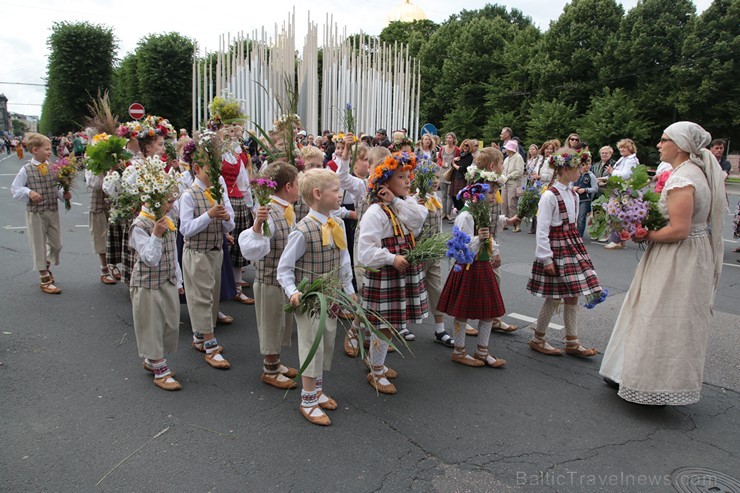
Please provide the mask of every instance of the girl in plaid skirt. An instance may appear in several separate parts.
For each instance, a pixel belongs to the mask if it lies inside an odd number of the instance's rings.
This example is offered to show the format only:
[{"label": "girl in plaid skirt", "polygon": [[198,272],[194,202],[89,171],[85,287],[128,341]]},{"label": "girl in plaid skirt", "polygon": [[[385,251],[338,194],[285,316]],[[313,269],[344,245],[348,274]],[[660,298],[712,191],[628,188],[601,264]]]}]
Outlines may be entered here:
[{"label": "girl in plaid skirt", "polygon": [[[408,334],[407,323],[420,323],[427,316],[428,306],[422,264],[409,265],[403,254],[414,246],[414,239],[420,232],[428,212],[426,208],[410,196],[411,174],[417,163],[414,154],[396,153],[388,157],[373,170],[369,182],[371,204],[362,216],[358,241],[358,264],[378,270],[366,271],[362,291],[363,309],[376,313],[398,330],[399,335]],[[373,334],[369,352],[371,371],[368,375],[368,383],[379,392],[387,394],[396,394],[396,387],[388,380],[397,376],[396,372],[385,366],[385,359],[389,345]],[[387,337],[391,338],[391,327],[387,327],[369,314],[369,318]]]},{"label": "girl in plaid skirt", "polygon": [[[489,342],[494,320],[505,314],[505,308],[494,269],[499,267],[501,262],[498,245],[491,237],[490,228],[479,226],[469,208],[472,203],[468,200],[455,219],[455,226],[462,232],[472,237],[468,248],[476,254],[473,262],[467,265],[455,264],[448,277],[436,308],[441,311],[455,318],[453,331],[454,349],[451,358],[454,362],[473,367],[488,366],[500,369],[507,361],[489,354]],[[467,319],[478,320],[477,349],[473,356],[467,355],[465,340]],[[487,163],[495,161],[496,149],[484,148],[476,158],[481,168],[486,168]],[[495,219],[494,227],[520,224],[518,217],[507,218],[500,214]],[[487,192],[478,200],[485,200],[487,204],[492,204],[496,199],[497,188],[490,183]],[[460,192],[459,197],[476,194],[474,187],[481,187],[476,184],[463,188]]]},{"label": "girl in plaid skirt", "polygon": [[581,162],[589,157],[584,153],[561,147],[551,158],[550,162],[557,175],[555,182],[541,197],[537,211],[536,256],[527,288],[531,293],[546,299],[539,314],[533,339],[529,341],[529,346],[534,350],[547,355],[562,355],[561,350],[554,348],[544,338],[554,311],[564,302],[564,322],[566,334],[566,354],[588,357],[598,354],[598,350],[585,348],[578,342],[577,327],[578,297],[598,295],[602,290],[588,253],[576,227],[579,202],[577,195],[568,185],[578,179]]}]

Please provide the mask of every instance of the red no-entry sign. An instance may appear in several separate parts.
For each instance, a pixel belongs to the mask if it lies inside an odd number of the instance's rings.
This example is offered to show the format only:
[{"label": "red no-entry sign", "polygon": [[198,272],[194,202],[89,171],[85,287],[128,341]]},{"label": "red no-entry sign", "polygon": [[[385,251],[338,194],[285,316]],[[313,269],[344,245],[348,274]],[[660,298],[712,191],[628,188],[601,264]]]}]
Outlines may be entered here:
[{"label": "red no-entry sign", "polygon": [[128,111],[131,118],[138,120],[145,116],[145,109],[143,105],[139,103],[134,103],[130,105]]}]

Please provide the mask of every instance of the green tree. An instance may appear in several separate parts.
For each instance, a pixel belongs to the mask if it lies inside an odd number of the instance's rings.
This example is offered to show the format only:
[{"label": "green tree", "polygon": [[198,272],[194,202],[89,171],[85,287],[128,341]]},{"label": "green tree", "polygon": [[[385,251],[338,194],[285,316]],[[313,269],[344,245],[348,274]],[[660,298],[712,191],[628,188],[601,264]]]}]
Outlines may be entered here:
[{"label": "green tree", "polygon": [[686,37],[682,50],[682,63],[672,68],[680,86],[678,108],[682,119],[694,121],[702,125],[716,138],[729,138],[736,149],[740,144],[740,65],[735,59],[740,52],[740,3],[736,0],[715,0],[697,19],[692,30]]},{"label": "green tree", "polygon": [[567,104],[565,102],[553,99],[549,101],[541,100],[534,101],[531,105],[529,111],[529,117],[526,126],[526,141],[529,143],[541,143],[550,139],[557,138],[564,143],[564,139],[568,134],[577,130],[577,111],[575,103]]},{"label": "green tree", "polygon": [[137,70],[137,58],[135,53],[130,53],[123,58],[118,66],[114,69],[111,96],[111,105],[113,112],[122,115],[127,115],[128,108],[133,102],[137,102],[139,98],[139,86]]},{"label": "green tree", "polygon": [[530,72],[541,97],[545,99],[557,98],[567,103],[575,103],[580,112],[587,108],[590,96],[600,92],[603,84],[599,77],[599,64],[612,63],[604,53],[609,34],[617,30],[624,15],[623,7],[614,0],[575,0],[571,3],[566,4],[563,11],[556,21],[551,22],[549,29],[542,37],[538,49],[538,56],[534,56],[529,59]]},{"label": "green tree", "polygon": [[435,32],[439,27],[439,25],[430,20],[418,20],[411,22],[404,22],[396,21],[392,22],[382,30],[379,36],[380,40],[391,45],[396,42],[409,45],[409,52],[412,57],[417,57],[421,49]]},{"label": "green tree", "polygon": [[626,94],[624,90],[619,88],[612,91],[605,88],[602,95],[592,97],[590,107],[579,123],[578,130],[583,140],[589,144],[592,153],[596,152],[601,146],[610,145],[616,148],[617,141],[623,138],[630,138],[635,141],[644,158],[653,157],[648,149],[654,148],[651,144],[650,123],[639,108],[636,102]]},{"label": "green tree", "polygon": [[610,87],[623,87],[636,102],[639,108],[650,108],[651,130],[655,133],[677,119],[678,82],[672,75],[672,67],[681,63],[681,54],[687,33],[691,30],[695,9],[691,0],[645,0],[638,3],[624,18],[618,31],[611,36],[605,50],[604,56],[614,57],[617,65],[605,63],[601,66],[601,75]]},{"label": "green tree", "polygon": [[61,22],[53,24],[47,43],[51,51],[47,71],[47,90],[40,123],[40,132],[58,134],[80,126],[87,111],[87,105],[94,95],[109,88],[111,84],[114,55],[117,45],[112,29],[108,27],[84,22],[76,23]]},{"label": "green tree", "polygon": [[183,127],[187,128],[191,127],[192,109],[192,71],[194,44],[192,40],[177,33],[149,35],[138,43],[136,54],[136,70],[140,100],[146,109],[147,113],[159,115],[169,119],[176,128]]}]

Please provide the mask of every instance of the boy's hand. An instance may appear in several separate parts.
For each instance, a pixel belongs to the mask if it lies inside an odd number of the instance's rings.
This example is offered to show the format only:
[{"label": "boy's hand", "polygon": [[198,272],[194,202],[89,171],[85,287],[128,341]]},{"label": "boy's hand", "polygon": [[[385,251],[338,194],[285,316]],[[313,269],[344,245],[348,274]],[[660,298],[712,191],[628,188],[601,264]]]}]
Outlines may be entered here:
[{"label": "boy's hand", "polygon": [[515,224],[521,223],[521,219],[516,215],[514,216],[505,220],[507,221],[505,221],[507,225],[517,225]]},{"label": "boy's hand", "polygon": [[355,211],[347,211],[349,212],[348,217],[349,219],[357,221],[357,212]]},{"label": "boy's hand", "polygon": [[478,232],[479,239],[482,241],[490,238],[490,232],[489,228],[480,228]]},{"label": "boy's hand", "polygon": [[493,269],[500,267],[501,263],[501,259],[500,255],[496,255],[493,259],[492,266]]},{"label": "boy's hand", "polygon": [[63,198],[66,200],[71,200],[72,196],[71,192],[66,192],[64,193],[63,194]]},{"label": "boy's hand", "polygon": [[297,308],[300,305],[302,294],[301,292],[295,292],[290,298],[290,303],[292,306]]},{"label": "boy's hand", "polygon": [[167,229],[167,223],[165,217],[162,217],[155,223],[153,233],[157,238],[161,238]]},{"label": "boy's hand", "polygon": [[178,288],[178,294],[180,295],[184,295],[185,293],[185,291],[183,287],[179,287],[181,288]]},{"label": "boy's hand", "polygon": [[387,186],[383,185],[384,186],[381,186],[377,194],[378,196],[383,202],[388,203],[392,202],[394,198],[396,198],[395,194],[391,191],[390,190]]},{"label": "boy's hand", "polygon": [[421,205],[425,205],[427,201],[428,200],[424,197],[418,197],[417,199],[417,203]]},{"label": "boy's hand", "polygon": [[359,299],[356,293],[352,293],[354,294],[349,295],[351,299],[357,303],[359,303]]},{"label": "boy's hand", "polygon": [[234,245],[235,240],[233,235],[232,235],[229,233],[227,233],[226,236],[227,243],[230,245]]},{"label": "boy's hand", "polygon": [[32,202],[37,204],[41,202],[42,200],[42,196],[38,193],[34,191],[30,191],[29,194],[29,198]]},{"label": "boy's hand", "polygon": [[406,270],[409,266],[410,265],[408,261],[406,260],[404,256],[400,255],[395,255],[393,263],[393,267],[400,272],[402,272]]},{"label": "boy's hand", "polygon": [[222,219],[224,214],[228,215],[225,208],[223,204],[214,204],[208,211],[208,216],[211,218]]},{"label": "boy's hand", "polygon": [[263,223],[266,222],[269,216],[269,206],[259,206],[256,217],[254,226],[253,227],[253,231],[258,234],[262,234],[263,228]]},{"label": "boy's hand", "polygon": [[550,263],[550,264],[544,266],[544,272],[549,275],[552,276],[556,276],[557,274],[557,269],[554,263]]}]

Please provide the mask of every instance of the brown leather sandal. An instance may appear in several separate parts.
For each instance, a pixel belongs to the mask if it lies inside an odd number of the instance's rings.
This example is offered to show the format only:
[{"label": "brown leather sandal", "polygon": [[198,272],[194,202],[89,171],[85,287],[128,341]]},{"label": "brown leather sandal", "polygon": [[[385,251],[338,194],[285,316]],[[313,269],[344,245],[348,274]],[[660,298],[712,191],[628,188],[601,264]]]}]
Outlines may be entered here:
[{"label": "brown leather sandal", "polygon": [[380,379],[384,378],[384,375],[377,376],[371,371],[367,376],[367,381],[376,391],[380,393],[392,395],[397,393],[397,389],[392,383],[386,384],[381,384]]},{"label": "brown leather sandal", "polygon": [[510,324],[512,325],[507,325],[505,329],[502,322],[497,326],[492,326],[492,331],[503,333],[510,333],[515,331],[519,329],[520,327],[516,325]]},{"label": "brown leather sandal", "polygon": [[556,348],[549,349],[545,347],[546,343],[546,340],[541,338],[536,338],[529,341],[528,343],[531,349],[546,355],[560,356],[563,354],[562,351]]},{"label": "brown leather sandal", "polygon": [[[300,405],[299,409],[302,416],[311,423],[322,426],[327,426],[331,425],[331,421],[328,415],[321,410],[320,406],[318,404],[308,407]],[[313,416],[314,411],[318,409],[322,413],[317,416]]]},{"label": "brown leather sandal", "polygon": [[40,276],[41,285],[40,283],[40,288],[44,293],[51,294],[61,294],[61,289],[57,287],[53,284],[54,281],[52,275]]},{"label": "brown leather sandal", "polygon": [[110,270],[111,274],[116,280],[120,280],[122,276],[121,277],[121,273],[118,267],[117,266],[113,266]]},{"label": "brown leather sandal", "polygon": [[[398,373],[393,369],[387,366],[384,366],[384,371],[383,376],[387,379],[395,379],[398,377]],[[368,357],[366,357],[363,361],[363,362],[368,370],[371,370],[371,368]]]},{"label": "brown leather sandal", "polygon": [[298,370],[294,368],[288,367],[281,365],[281,368],[285,368],[285,371],[278,370],[281,374],[287,378],[294,379],[298,374]]},{"label": "brown leather sandal", "polygon": [[[484,347],[478,346],[478,350],[473,354],[473,358],[484,362],[484,364],[493,368],[500,368],[506,365],[507,361],[501,358],[497,358],[489,352],[488,348]],[[492,362],[487,361],[489,356],[493,358]]]},{"label": "brown leather sandal", "polygon": [[[325,410],[336,410],[338,406],[336,401],[328,395],[323,393],[323,391],[317,392],[319,400],[319,407]],[[321,403],[320,399],[323,394],[329,399],[325,402]]]},{"label": "brown leather sandal", "polygon": [[570,355],[585,357],[592,357],[599,353],[598,349],[592,348],[586,348],[581,345],[578,339],[572,340],[566,340],[565,352]]},{"label": "brown leather sandal", "polygon": [[110,285],[117,284],[117,282],[115,278],[109,273],[107,269],[105,271],[101,271],[100,279],[103,284]]},{"label": "brown leather sandal", "polygon": [[162,377],[154,377],[154,384],[158,387],[164,390],[173,391],[177,391],[182,389],[181,384],[174,379],[174,375],[170,372],[171,373]]},{"label": "brown leather sandal", "polygon": [[469,356],[466,352],[459,353],[457,350],[453,350],[451,359],[452,361],[466,366],[473,367],[481,367],[485,365],[485,362],[482,361]]},{"label": "brown leather sandal", "polygon": [[[356,358],[359,353],[359,343],[358,339],[356,335],[352,336],[351,337],[348,331],[345,335],[343,348],[346,355],[352,358]],[[351,341],[355,341],[355,345],[352,344]]]}]

